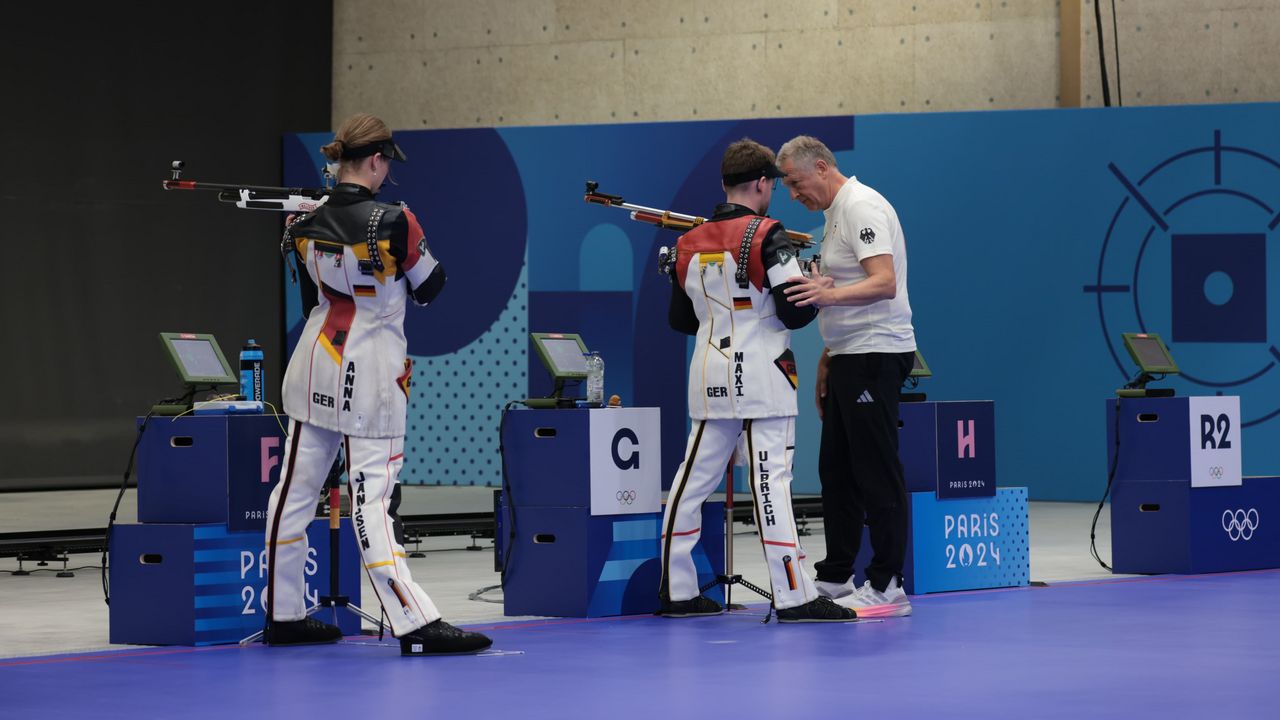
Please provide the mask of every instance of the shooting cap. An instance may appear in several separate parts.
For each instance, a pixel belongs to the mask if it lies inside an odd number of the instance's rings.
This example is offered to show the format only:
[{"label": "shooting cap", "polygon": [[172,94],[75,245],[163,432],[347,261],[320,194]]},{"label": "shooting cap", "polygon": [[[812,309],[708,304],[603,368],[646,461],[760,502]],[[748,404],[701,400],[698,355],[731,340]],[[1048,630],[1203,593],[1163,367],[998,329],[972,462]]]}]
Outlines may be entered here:
[{"label": "shooting cap", "polygon": [[402,162],[408,161],[405,154],[392,138],[387,138],[356,147],[342,147],[341,159],[345,160],[352,159],[357,159],[370,156],[376,153],[380,153],[387,158]]},{"label": "shooting cap", "polygon": [[769,162],[757,168],[746,171],[735,173],[722,175],[722,181],[726,187],[731,187],[761,178],[771,179],[785,177],[787,174],[782,171],[772,162]]}]

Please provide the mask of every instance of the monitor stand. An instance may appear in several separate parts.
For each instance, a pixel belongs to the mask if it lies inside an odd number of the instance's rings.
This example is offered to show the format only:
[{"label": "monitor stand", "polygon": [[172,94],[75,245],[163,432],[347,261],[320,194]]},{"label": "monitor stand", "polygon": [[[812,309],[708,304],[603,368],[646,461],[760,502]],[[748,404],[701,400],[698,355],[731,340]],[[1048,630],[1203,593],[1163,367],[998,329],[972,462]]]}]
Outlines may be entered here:
[{"label": "monitor stand", "polygon": [[1146,388],[1147,383],[1157,378],[1145,371],[1139,373],[1135,378],[1123,387],[1115,391],[1117,396],[1123,398],[1166,397],[1176,396],[1173,388]]},{"label": "monitor stand", "polygon": [[555,378],[553,391],[550,396],[542,398],[529,398],[522,401],[525,406],[532,409],[564,409],[577,407],[577,398],[564,397],[564,378]]}]

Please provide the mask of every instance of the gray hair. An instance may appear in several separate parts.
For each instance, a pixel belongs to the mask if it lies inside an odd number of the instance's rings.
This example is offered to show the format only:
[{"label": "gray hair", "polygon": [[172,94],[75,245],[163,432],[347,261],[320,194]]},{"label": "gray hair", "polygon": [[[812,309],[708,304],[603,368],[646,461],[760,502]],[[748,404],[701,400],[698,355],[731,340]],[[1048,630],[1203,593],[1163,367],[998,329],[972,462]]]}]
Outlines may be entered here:
[{"label": "gray hair", "polygon": [[779,165],[788,160],[799,165],[812,165],[818,160],[822,160],[833,169],[838,169],[834,155],[822,141],[814,137],[802,135],[794,138],[782,145],[777,154],[777,161]]}]

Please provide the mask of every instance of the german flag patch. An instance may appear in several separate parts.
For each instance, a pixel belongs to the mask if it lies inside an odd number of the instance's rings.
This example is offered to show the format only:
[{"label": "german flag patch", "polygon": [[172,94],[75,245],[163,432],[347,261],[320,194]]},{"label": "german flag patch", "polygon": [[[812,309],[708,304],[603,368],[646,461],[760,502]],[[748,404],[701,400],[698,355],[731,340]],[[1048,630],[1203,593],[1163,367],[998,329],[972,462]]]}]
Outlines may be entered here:
[{"label": "german flag patch", "polygon": [[407,398],[410,396],[411,380],[413,363],[411,358],[405,358],[404,363],[404,373],[396,378],[396,382]]},{"label": "german flag patch", "polygon": [[752,303],[750,297],[735,297],[733,300],[733,306],[734,310],[748,310],[752,308]]},{"label": "german flag patch", "polygon": [[793,389],[798,388],[798,377],[796,365],[792,351],[788,349],[774,361],[776,366],[786,377]]},{"label": "german flag patch", "polygon": [[353,295],[359,297],[376,297],[377,294],[375,285],[353,285]]}]

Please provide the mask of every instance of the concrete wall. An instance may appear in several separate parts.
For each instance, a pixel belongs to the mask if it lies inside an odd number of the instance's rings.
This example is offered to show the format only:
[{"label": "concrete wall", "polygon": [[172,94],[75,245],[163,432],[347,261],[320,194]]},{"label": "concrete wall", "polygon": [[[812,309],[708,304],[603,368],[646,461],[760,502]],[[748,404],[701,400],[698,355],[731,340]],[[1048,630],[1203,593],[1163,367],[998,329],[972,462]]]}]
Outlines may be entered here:
[{"label": "concrete wall", "polygon": [[[402,129],[771,117],[1102,105],[1092,0],[804,0],[788,5],[759,0],[335,0],[333,41],[333,115],[335,124],[352,112],[366,109]],[[1280,0],[1116,0],[1124,105],[1273,100],[1280,97],[1280,54],[1270,51],[1280,36]],[[1113,102],[1116,95],[1110,0],[1102,1]],[[1074,77],[1064,98],[1062,77]]]},{"label": "concrete wall", "polygon": [[[1119,61],[1124,105],[1156,105],[1274,101],[1280,98],[1280,55],[1274,50],[1280,42],[1280,0],[1116,0],[1116,23],[1119,33]],[[1102,106],[1093,0],[1074,0],[1081,4],[1082,54],[1080,62],[1084,88],[1083,106]],[[1108,71],[1111,82],[1112,103],[1116,103],[1114,40],[1110,0],[1101,0]]]}]

